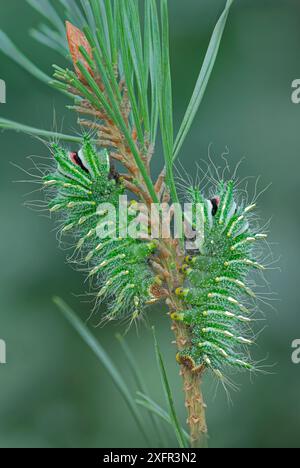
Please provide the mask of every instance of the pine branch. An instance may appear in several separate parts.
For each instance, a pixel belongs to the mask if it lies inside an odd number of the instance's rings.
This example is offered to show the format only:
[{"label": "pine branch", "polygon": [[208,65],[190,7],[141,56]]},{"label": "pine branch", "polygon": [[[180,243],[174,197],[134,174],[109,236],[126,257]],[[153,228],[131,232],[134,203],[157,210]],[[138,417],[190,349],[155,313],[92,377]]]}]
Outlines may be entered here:
[{"label": "pine branch", "polygon": [[[168,7],[168,0],[146,0],[143,16],[137,0],[59,0],[67,18],[67,35],[61,17],[51,1],[26,0],[47,19],[47,23],[32,31],[33,38],[63,56],[70,55],[73,70],[63,68],[65,64],[55,65],[54,81],[25,56],[4,33],[0,31],[0,49],[37,79],[59,90],[75,101],[70,108],[79,114],[79,125],[94,132],[93,143],[110,151],[110,159],[120,162],[124,168],[122,176],[122,189],[130,191],[149,206],[153,203],[165,202],[171,218],[174,214],[169,201],[179,202],[173,167],[193,123],[208,84],[217,56],[231,6],[234,0],[227,0],[226,6],[216,26],[190,102],[176,138],[174,137],[172,82],[171,78]],[[185,304],[175,293],[177,288],[183,286],[185,279],[182,269],[184,261],[184,246],[175,239],[158,239],[156,258],[148,257],[147,266],[155,277],[149,292],[148,303],[166,300],[172,320],[178,349],[182,350],[190,340],[190,329],[186,324],[173,321],[172,314],[180,314]],[[182,358],[180,362],[184,385],[192,444],[196,446],[207,431],[205,419],[205,407],[200,389],[202,369],[193,369]],[[50,139],[82,143],[82,138],[35,128],[0,118],[0,128],[18,131]],[[174,427],[180,446],[185,446],[185,437],[176,415],[170,388],[159,348],[156,341],[157,357],[170,412],[169,419]],[[159,134],[162,140],[164,159],[163,169],[154,185],[151,175],[151,161]],[[79,176],[81,168],[75,168],[59,154],[56,158]],[[84,243],[94,230],[89,230],[80,242]],[[76,322],[76,326],[87,339],[88,335]],[[72,221],[63,229],[70,230],[75,226]],[[86,216],[80,216],[77,225],[85,222]],[[61,205],[56,202],[51,210],[61,209]],[[121,381],[122,391],[128,401],[128,396]],[[55,178],[45,182],[52,184],[58,182]],[[74,208],[74,201],[66,205]],[[86,174],[81,174],[82,179],[86,181]]]}]

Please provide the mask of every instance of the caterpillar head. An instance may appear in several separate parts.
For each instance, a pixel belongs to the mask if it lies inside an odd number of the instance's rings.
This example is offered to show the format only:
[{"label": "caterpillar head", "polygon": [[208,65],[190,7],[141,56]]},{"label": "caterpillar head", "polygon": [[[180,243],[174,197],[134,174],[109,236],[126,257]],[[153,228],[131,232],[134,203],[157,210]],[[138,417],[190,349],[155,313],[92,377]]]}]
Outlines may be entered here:
[{"label": "caterpillar head", "polygon": [[[101,170],[101,174],[108,177],[107,178],[119,181],[119,176],[114,166],[111,162],[107,149],[98,153],[95,147],[91,144],[90,137],[86,136],[84,138],[82,147],[77,151],[70,151],[69,154],[70,161],[84,172],[88,174],[92,177],[96,176],[98,171],[96,169]],[[98,167],[94,166],[96,162]]]},{"label": "caterpillar head", "polygon": [[79,167],[85,172],[89,174],[89,170],[87,168],[84,163],[84,154],[83,149],[79,149],[81,150],[78,152],[69,152],[69,155],[71,162]]},{"label": "caterpillar head", "polygon": [[[86,160],[85,155],[87,151],[87,147],[82,146],[79,151],[69,151],[69,155],[71,162],[81,168],[86,174],[91,174],[91,171]],[[99,155],[101,161],[102,159],[103,166],[107,174],[109,179],[112,179],[118,182],[120,177],[114,165],[110,162],[109,157],[107,152],[105,152]],[[90,151],[90,147],[88,150]]]}]

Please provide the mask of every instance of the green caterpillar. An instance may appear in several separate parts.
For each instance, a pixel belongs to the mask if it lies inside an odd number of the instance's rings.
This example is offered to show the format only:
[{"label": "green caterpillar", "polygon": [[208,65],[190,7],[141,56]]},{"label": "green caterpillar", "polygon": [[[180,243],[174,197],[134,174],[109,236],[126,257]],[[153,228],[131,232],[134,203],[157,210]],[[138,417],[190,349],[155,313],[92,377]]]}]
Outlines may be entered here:
[{"label": "green caterpillar", "polygon": [[[156,301],[157,279],[148,265],[148,261],[156,249],[156,243],[130,238],[123,238],[119,236],[119,225],[117,221],[114,230],[110,227],[110,222],[104,219],[106,212],[98,209],[99,205],[109,203],[115,207],[118,214],[119,199],[125,192],[122,182],[111,167],[109,155],[106,150],[98,154],[92,145],[89,138],[85,136],[82,149],[78,152],[71,153],[55,144],[52,148],[56,164],[55,172],[44,177],[44,183],[51,213],[59,213],[62,221],[60,232],[64,234],[70,233],[75,241],[75,253],[78,263],[84,263],[88,265],[88,277],[93,280],[97,289],[97,303],[106,300],[108,308],[107,319],[126,317],[133,319],[137,318],[146,305]],[[103,228],[106,235],[98,238],[98,230]],[[133,215],[128,214],[128,223],[132,219]]]},{"label": "green caterpillar", "polygon": [[183,322],[191,329],[191,343],[177,355],[177,360],[188,365],[194,370],[202,368],[209,368],[217,375],[221,377],[223,368],[227,366],[243,369],[254,369],[245,348],[251,344],[250,312],[244,304],[246,298],[255,299],[255,294],[249,286],[249,274],[252,269],[263,270],[264,268],[257,260],[258,253],[256,248],[257,242],[266,238],[265,234],[252,231],[250,214],[256,205],[244,206],[238,206],[235,200],[234,191],[234,181],[220,184],[218,196],[211,200],[205,200],[199,190],[191,189],[188,193],[192,203],[201,203],[203,209],[204,239],[196,254],[187,257],[183,269],[186,276],[184,287],[177,289],[176,294],[182,299],[185,310],[171,315],[173,320]]}]

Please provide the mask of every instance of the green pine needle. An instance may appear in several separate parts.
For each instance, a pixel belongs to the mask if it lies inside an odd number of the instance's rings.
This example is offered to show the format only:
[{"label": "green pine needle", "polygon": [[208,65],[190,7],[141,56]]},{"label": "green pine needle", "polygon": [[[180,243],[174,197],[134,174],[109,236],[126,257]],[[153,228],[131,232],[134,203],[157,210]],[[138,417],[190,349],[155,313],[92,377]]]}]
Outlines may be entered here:
[{"label": "green pine needle", "polygon": [[0,30],[0,49],[4,54],[10,58],[12,58],[15,62],[29,73],[39,80],[47,84],[48,86],[51,79],[50,77],[42,71],[25,56],[15,45],[8,36],[4,32]]},{"label": "green pine needle", "polygon": [[166,370],[156,336],[155,329],[156,328],[152,327],[153,332],[157,362],[161,377],[162,384],[164,389],[166,400],[169,407],[169,414],[175,434],[179,444],[180,448],[186,448],[186,441],[180,425],[178,419],[176,412],[173,398],[170,385],[168,379]]},{"label": "green pine needle", "polygon": [[48,140],[72,142],[82,144],[82,137],[79,137],[71,135],[64,134],[52,131],[50,131],[29,126],[3,118],[0,118],[0,128],[7,130],[10,130],[44,138]]},{"label": "green pine needle", "polygon": [[83,323],[76,315],[72,309],[60,298],[54,296],[53,301],[56,306],[57,306],[64,316],[79,334],[99,360],[109,374],[125,401],[131,413],[144,437],[149,445],[149,442],[147,432],[144,428],[140,415],[136,407],[136,404],[132,396],[128,387],[123,378],[109,356],[101,345],[91,333],[87,327]]},{"label": "green pine needle", "polygon": [[[141,392],[137,392],[137,394],[139,398],[136,399],[137,404],[144,407],[146,409],[156,415],[164,421],[168,423],[172,428],[173,426],[172,420],[168,412],[166,411],[162,408],[155,402],[149,397],[145,394]],[[186,432],[184,428],[181,428],[182,433],[186,439],[186,443],[188,446],[190,438],[188,433]]]},{"label": "green pine needle", "polygon": [[180,151],[189,132],[204,96],[210,77],[214,67],[217,56],[231,6],[232,6],[234,0],[227,0],[225,8],[214,29],[208,49],[195,87],[192,97],[183,120],[175,142],[173,158],[175,160],[178,156]]},{"label": "green pine needle", "polygon": [[[116,337],[120,344],[124,354],[126,358],[135,381],[138,390],[137,394],[149,394],[149,392],[145,385],[143,376],[140,371],[139,367],[136,361],[135,357],[123,336],[117,333]],[[164,437],[161,433],[160,427],[157,423],[152,410],[148,410],[151,422],[153,426],[154,432],[156,436],[159,436],[159,439]]]}]

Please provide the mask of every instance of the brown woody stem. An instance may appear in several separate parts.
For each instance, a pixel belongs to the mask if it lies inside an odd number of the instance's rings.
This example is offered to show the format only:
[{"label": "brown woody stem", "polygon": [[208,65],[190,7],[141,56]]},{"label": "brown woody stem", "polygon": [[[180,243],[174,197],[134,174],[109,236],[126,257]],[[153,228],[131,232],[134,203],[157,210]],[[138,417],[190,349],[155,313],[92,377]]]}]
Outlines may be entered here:
[{"label": "brown woody stem", "polygon": [[[183,384],[185,396],[185,404],[188,414],[187,423],[190,429],[191,445],[194,448],[205,448],[207,441],[206,407],[204,402],[201,387],[201,382],[203,374],[203,369],[194,370],[187,364],[181,363],[180,370],[180,374],[183,379]],[[177,346],[180,351],[186,344],[189,340],[189,332],[186,326],[176,322],[172,326],[176,339]]]},{"label": "brown woody stem", "polygon": [[[188,359],[176,358],[180,366],[180,374],[183,379],[183,387],[185,395],[185,404],[188,414],[187,423],[189,427],[191,446],[194,448],[206,448],[207,440],[206,407],[204,402],[201,387],[201,382],[205,368],[203,367],[195,368]],[[169,272],[170,276],[167,280],[169,291],[169,295],[166,302],[170,311],[170,316],[172,316],[172,312],[180,313],[184,305],[174,291],[178,286],[182,286],[184,279],[180,273],[180,265],[183,261],[181,249],[173,242],[168,246],[171,257],[166,259],[166,265]],[[191,336],[189,328],[183,323],[179,321],[172,321],[172,330],[175,335],[178,352],[184,350],[190,342]],[[175,259],[177,265],[176,272],[170,268]]]}]

